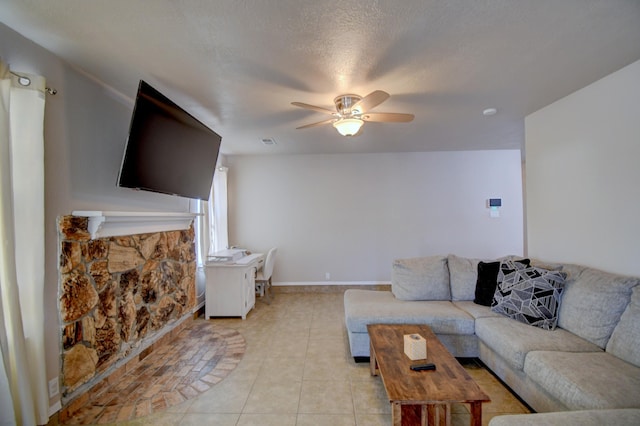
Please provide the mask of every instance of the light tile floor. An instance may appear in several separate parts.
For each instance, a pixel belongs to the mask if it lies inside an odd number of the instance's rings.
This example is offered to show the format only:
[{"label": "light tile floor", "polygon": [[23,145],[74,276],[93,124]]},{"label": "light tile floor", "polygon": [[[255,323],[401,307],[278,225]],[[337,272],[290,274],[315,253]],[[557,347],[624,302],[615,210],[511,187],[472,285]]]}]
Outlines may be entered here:
[{"label": "light tile floor", "polygon": [[[156,414],[117,425],[258,425],[299,426],[387,425],[391,423],[390,406],[380,378],[370,376],[368,363],[354,363],[350,355],[344,320],[343,293],[278,293],[269,306],[259,300],[246,319],[217,319],[211,320],[240,332],[246,340],[246,352],[238,367],[225,379],[195,398]],[[492,402],[483,404],[483,424],[487,424],[492,417],[499,414],[524,413],[529,410],[490,373],[473,362],[464,365],[479,385],[490,397]],[[458,404],[453,407],[452,425],[469,425],[470,419],[467,405]]]}]

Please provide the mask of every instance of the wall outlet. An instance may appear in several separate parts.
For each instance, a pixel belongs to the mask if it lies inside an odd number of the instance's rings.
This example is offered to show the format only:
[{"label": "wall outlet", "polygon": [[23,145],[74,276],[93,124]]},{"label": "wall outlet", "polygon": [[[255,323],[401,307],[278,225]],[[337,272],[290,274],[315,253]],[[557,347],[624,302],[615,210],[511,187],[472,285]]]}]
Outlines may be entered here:
[{"label": "wall outlet", "polygon": [[59,394],[59,381],[58,377],[55,377],[48,382],[48,390],[49,398],[53,398]]},{"label": "wall outlet", "polygon": [[327,281],[331,279],[331,274],[328,272],[326,272],[325,275],[325,280],[327,280]]}]

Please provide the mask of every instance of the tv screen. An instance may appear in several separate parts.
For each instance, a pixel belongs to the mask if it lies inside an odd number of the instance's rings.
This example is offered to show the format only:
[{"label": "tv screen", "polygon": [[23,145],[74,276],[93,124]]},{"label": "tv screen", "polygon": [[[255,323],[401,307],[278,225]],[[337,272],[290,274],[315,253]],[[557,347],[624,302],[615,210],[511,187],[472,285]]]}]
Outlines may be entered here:
[{"label": "tv screen", "polygon": [[220,136],[141,79],[138,89],[127,142],[118,181],[118,186],[168,194],[197,199],[208,200],[221,142]]}]

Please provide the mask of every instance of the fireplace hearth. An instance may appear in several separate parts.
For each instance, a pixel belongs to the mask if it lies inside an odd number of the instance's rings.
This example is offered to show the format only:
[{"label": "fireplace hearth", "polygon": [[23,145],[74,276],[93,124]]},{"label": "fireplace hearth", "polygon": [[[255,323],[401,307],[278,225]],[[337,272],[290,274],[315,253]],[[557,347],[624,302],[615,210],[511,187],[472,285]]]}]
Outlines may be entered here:
[{"label": "fireplace hearth", "polygon": [[61,327],[61,389],[63,406],[102,380],[124,363],[138,355],[176,327],[186,318],[191,318],[196,305],[196,263],[193,225],[187,229],[93,238],[89,228],[89,218],[80,216],[64,216],[59,219],[59,303]]}]

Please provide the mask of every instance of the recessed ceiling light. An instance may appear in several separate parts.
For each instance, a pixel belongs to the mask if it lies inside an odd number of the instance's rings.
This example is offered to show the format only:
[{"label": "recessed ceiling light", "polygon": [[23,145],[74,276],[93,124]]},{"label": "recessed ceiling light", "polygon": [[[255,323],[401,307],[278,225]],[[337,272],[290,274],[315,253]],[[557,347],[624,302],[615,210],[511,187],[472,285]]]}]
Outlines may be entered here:
[{"label": "recessed ceiling light", "polygon": [[495,108],[488,108],[484,110],[483,111],[483,115],[487,116],[491,116],[496,114],[497,113],[497,109]]}]

